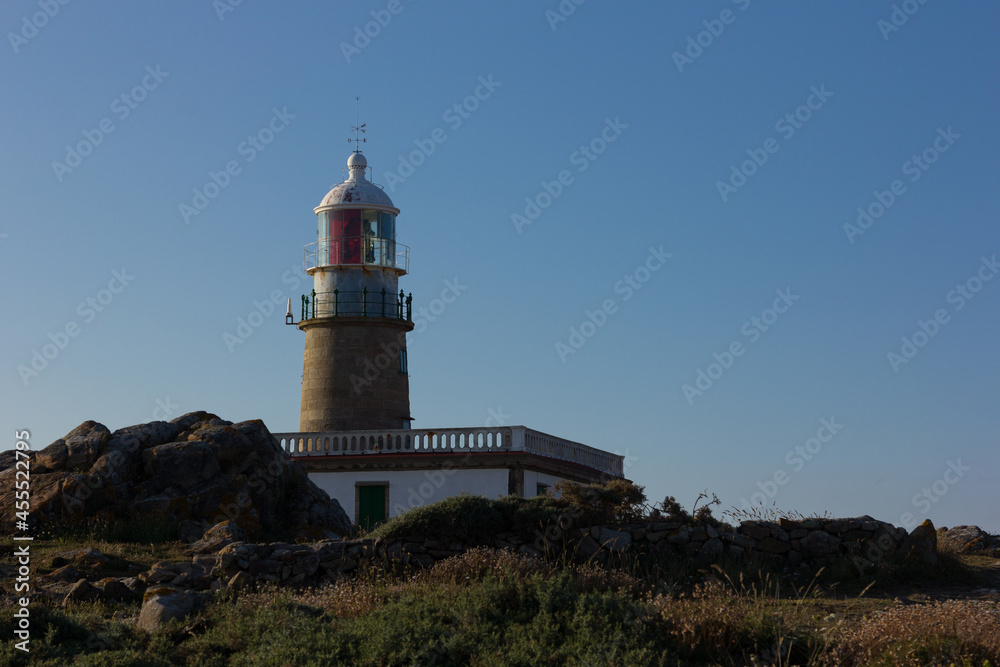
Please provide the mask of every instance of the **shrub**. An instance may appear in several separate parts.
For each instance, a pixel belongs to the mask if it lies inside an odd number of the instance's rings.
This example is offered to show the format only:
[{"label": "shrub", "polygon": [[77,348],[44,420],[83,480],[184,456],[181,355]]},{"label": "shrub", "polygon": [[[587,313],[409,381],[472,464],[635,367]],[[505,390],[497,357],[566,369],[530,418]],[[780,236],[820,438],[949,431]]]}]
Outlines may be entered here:
[{"label": "shrub", "polygon": [[634,523],[643,520],[646,515],[646,498],[643,487],[622,479],[618,479],[602,484],[582,485],[570,482],[561,482],[555,486],[561,495],[561,499],[567,502],[570,508],[577,511],[583,524],[611,524]]}]

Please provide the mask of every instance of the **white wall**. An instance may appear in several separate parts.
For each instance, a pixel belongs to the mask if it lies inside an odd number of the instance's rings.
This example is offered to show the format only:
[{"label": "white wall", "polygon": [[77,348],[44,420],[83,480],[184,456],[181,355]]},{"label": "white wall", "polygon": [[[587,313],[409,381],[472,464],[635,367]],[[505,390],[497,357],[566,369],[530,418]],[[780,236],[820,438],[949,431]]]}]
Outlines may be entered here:
[{"label": "white wall", "polygon": [[[464,470],[451,468],[420,471],[391,471],[309,472],[309,478],[333,498],[338,500],[350,519],[355,521],[355,482],[389,482],[390,518],[408,509],[436,502],[450,496],[459,494],[463,491],[492,498],[506,496],[508,491],[508,469],[476,469]],[[533,495],[535,487],[531,485],[530,490]]]}]

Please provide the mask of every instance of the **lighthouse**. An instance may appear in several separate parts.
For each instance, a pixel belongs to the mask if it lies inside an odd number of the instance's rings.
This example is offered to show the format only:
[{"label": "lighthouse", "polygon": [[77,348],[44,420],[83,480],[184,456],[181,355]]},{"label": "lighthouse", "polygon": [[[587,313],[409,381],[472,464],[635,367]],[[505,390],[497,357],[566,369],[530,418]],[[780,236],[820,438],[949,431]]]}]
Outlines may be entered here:
[{"label": "lighthouse", "polygon": [[347,160],[345,181],[333,187],[314,210],[318,221],[318,239],[304,247],[305,270],[313,277],[313,290],[301,297],[301,318],[295,323],[291,299],[285,321],[306,333],[299,432],[273,433],[281,448],[306,470],[311,480],[339,502],[359,526],[371,527],[413,507],[461,493],[477,493],[488,497],[545,495],[565,481],[591,483],[624,477],[624,456],[491,418],[483,426],[411,429],[406,334],[413,330],[412,296],[401,291],[398,280],[409,271],[409,248],[396,242],[398,210],[382,188],[369,181],[367,160],[360,150],[365,125],[355,125],[356,147]]},{"label": "lighthouse", "polygon": [[409,248],[396,242],[398,209],[381,187],[369,181],[367,160],[358,147],[347,159],[347,179],[331,189],[314,210],[318,221],[318,241],[304,246],[305,271],[313,277],[313,291],[301,297],[301,317],[297,327],[306,333],[299,428],[302,432],[410,429],[406,333],[412,330],[411,299],[399,287],[399,278],[408,272]]}]

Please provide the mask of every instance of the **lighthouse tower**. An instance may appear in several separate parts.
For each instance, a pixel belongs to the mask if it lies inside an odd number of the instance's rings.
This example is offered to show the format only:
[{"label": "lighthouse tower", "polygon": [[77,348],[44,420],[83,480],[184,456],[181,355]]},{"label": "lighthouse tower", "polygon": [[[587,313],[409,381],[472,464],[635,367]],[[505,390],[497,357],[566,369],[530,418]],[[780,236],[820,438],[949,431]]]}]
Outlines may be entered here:
[{"label": "lighthouse tower", "polygon": [[412,330],[411,299],[399,289],[398,279],[408,271],[409,248],[396,242],[396,219],[400,212],[383,189],[367,179],[367,159],[356,149],[347,160],[347,180],[333,187],[314,210],[318,218],[318,241],[305,246],[305,269],[315,279],[312,293],[302,296],[300,328],[306,334],[299,432],[373,430],[410,428],[409,397],[406,350],[406,333]]}]

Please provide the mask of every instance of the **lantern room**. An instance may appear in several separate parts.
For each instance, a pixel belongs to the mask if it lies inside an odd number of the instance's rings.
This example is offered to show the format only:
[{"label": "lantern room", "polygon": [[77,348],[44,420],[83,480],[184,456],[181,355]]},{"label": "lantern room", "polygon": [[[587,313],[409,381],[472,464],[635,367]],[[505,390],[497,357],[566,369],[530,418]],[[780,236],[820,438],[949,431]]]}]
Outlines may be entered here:
[{"label": "lantern room", "polygon": [[409,250],[404,246],[397,247],[395,236],[398,210],[383,189],[366,179],[367,159],[359,152],[353,152],[348,160],[349,177],[342,183],[334,187],[314,210],[318,218],[318,241],[306,247],[307,270],[323,266],[367,266],[395,269],[398,275],[406,274]]}]

